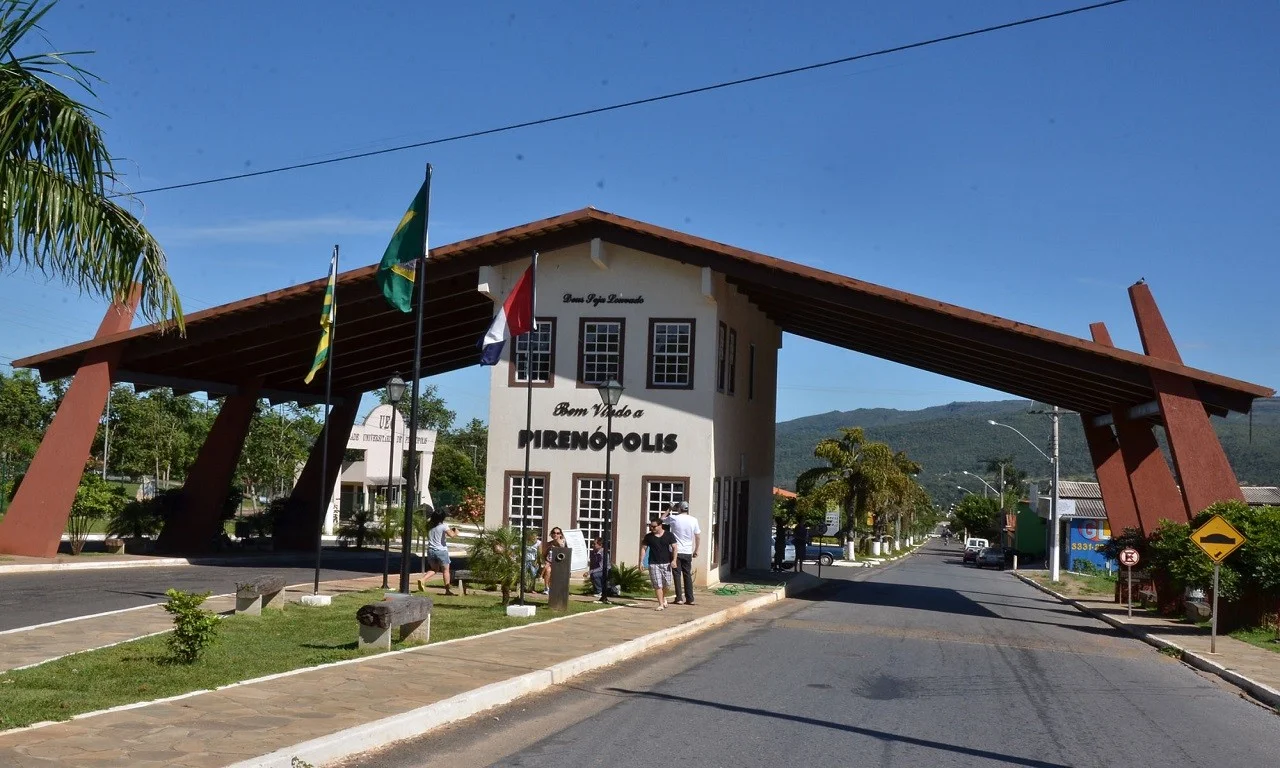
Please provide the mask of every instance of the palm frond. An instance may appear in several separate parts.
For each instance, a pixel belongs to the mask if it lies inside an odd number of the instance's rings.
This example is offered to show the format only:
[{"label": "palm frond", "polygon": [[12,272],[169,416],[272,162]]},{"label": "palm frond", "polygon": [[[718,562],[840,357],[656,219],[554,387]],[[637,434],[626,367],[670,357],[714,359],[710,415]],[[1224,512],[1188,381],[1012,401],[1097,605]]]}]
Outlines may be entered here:
[{"label": "palm frond", "polygon": [[0,165],[0,202],[9,214],[0,220],[0,260],[19,263],[50,276],[58,277],[88,293],[117,301],[128,297],[136,285],[141,286],[140,310],[144,317],[161,323],[172,320],[182,329],[181,302],[167,272],[164,251],[145,228],[128,211],[112,201],[73,182],[42,163],[33,160],[7,158]]}]

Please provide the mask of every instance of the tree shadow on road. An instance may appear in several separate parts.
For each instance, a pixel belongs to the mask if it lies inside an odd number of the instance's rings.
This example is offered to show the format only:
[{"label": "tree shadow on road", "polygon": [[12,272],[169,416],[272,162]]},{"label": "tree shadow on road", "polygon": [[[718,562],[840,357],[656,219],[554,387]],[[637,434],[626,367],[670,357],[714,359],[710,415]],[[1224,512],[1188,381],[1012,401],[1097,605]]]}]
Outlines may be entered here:
[{"label": "tree shadow on road", "polygon": [[612,687],[607,690],[617,693],[640,697],[707,707],[729,712],[761,716],[800,724],[832,729],[887,741],[949,752],[970,757],[996,761],[1033,768],[1070,768],[1064,764],[923,739],[873,729],[782,712],[702,700],[677,695]]}]

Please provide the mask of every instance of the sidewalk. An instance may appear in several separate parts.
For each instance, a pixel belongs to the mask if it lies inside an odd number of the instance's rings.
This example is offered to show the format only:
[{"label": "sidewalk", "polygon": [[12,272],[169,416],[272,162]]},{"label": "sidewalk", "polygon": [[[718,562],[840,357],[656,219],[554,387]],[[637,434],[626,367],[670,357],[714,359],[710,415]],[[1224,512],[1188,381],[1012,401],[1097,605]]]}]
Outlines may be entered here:
[{"label": "sidewalk", "polygon": [[[277,553],[269,551],[241,550],[215,555],[194,555],[189,557],[177,556],[86,553],[76,556],[61,552],[52,558],[42,558],[12,555],[0,555],[0,575],[112,568],[151,567],[168,567],[192,565],[206,565],[227,566],[306,565],[314,562],[314,553],[295,552]],[[323,550],[327,558],[334,557],[379,560],[383,557],[381,549],[366,548],[362,550],[327,547]],[[449,548],[454,557],[466,556],[466,546],[452,542]],[[391,551],[398,557],[398,546]],[[421,559],[415,554],[415,563]]]},{"label": "sidewalk", "polygon": [[482,635],[267,677],[215,690],[0,735],[0,765],[26,768],[56,766],[174,766],[196,768],[237,764],[287,767],[294,756],[318,765],[419,734],[709,628],[820,584],[811,574],[785,574],[785,587],[724,595],[700,589],[694,606],[674,606],[663,612],[654,611],[651,600]]},{"label": "sidewalk", "polygon": [[[33,665],[74,653],[100,648],[172,630],[172,618],[158,603],[88,617],[67,619],[50,623],[0,632],[0,672]],[[381,586],[381,575],[321,582],[321,594],[334,595]],[[232,612],[235,605],[234,594],[211,596],[203,606],[217,613]],[[312,594],[312,585],[307,583],[288,587],[284,595],[287,600],[296,601],[302,594]]]},{"label": "sidewalk", "polygon": [[1217,653],[1210,653],[1210,633],[1208,629],[1176,621],[1135,608],[1134,614],[1130,619],[1124,604],[1091,596],[1070,597],[1046,587],[1019,573],[1014,573],[1021,580],[1158,648],[1170,648],[1179,652],[1183,661],[1201,670],[1217,675],[1248,692],[1254,697],[1280,712],[1280,652],[1269,651],[1227,636],[1219,636],[1216,641]]}]

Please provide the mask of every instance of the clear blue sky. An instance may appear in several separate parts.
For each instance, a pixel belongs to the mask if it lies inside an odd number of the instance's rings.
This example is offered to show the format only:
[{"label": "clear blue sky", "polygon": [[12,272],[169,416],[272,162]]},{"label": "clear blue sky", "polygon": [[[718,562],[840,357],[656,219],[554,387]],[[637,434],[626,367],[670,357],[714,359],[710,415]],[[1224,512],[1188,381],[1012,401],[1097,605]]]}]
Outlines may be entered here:
[{"label": "clear blue sky", "polygon": [[[345,164],[142,197],[143,219],[164,245],[189,311],[322,276],[332,243],[341,243],[346,268],[376,262],[429,161],[435,166],[431,240],[438,245],[589,205],[795,261],[1080,336],[1091,321],[1106,321],[1119,345],[1139,349],[1125,288],[1142,276],[1149,282],[1188,364],[1273,386],[1280,382],[1275,310],[1280,211],[1280,77],[1280,8],[1274,2],[1135,1],[1118,7],[844,66],[630,110]],[[84,63],[106,80],[93,104],[109,116],[102,122],[130,186],[139,189],[429,139],[867,51],[1070,7],[1068,2],[838,2],[369,4],[330,2],[120,3],[63,1],[45,20],[46,34],[60,50],[94,49]],[[1002,394],[790,336],[784,344],[778,419],[835,409],[923,406]],[[20,272],[0,278],[0,362],[89,337],[101,317],[102,305]],[[474,368],[435,379],[460,418],[487,417],[486,375]]]}]

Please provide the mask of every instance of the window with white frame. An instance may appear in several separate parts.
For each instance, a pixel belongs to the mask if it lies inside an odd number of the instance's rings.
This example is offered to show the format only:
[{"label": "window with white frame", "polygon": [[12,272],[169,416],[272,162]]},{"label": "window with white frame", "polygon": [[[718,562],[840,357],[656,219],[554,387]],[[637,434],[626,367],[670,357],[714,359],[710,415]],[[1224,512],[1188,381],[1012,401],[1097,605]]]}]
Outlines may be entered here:
[{"label": "window with white frame", "polygon": [[579,363],[578,382],[585,385],[597,385],[605,383],[611,379],[621,382],[623,379],[624,321],[620,319],[600,319],[582,318],[580,328]]},{"label": "window with white frame", "polygon": [[529,375],[532,371],[532,384],[551,384],[554,376],[553,362],[555,323],[553,319],[539,319],[531,332],[516,337],[512,358],[512,372],[511,383],[529,383]]},{"label": "window with white frame", "polygon": [[581,476],[576,478],[575,499],[575,526],[581,530],[588,544],[598,537],[603,537],[606,512],[609,506],[608,492],[612,486],[612,480],[607,484],[603,476],[587,477]]},{"label": "window with white frame", "polygon": [[650,324],[650,337],[648,385],[654,388],[692,388],[693,378],[694,320],[675,320],[651,319]]},{"label": "window with white frame", "polygon": [[[530,474],[528,478],[527,499],[524,473],[507,472],[507,513],[508,525],[519,530],[524,517],[524,525],[529,529],[537,531],[541,534],[544,530],[547,478],[545,474]],[[527,519],[525,513],[527,503]]]},{"label": "window with white frame", "polygon": [[649,522],[660,519],[672,506],[686,500],[686,482],[682,479],[645,479],[645,512],[644,521],[646,528]]}]

